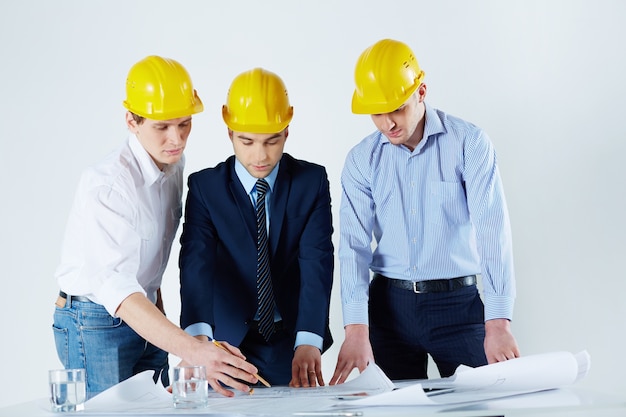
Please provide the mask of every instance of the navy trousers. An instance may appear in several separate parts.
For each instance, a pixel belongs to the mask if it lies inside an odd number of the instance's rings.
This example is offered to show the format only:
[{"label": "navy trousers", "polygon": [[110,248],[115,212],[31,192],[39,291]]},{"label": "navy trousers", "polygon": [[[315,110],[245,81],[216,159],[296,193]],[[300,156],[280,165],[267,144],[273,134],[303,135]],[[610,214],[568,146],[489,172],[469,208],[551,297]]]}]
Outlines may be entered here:
[{"label": "navy trousers", "polygon": [[294,349],[295,337],[279,325],[277,330],[268,341],[265,341],[255,328],[249,330],[239,348],[246,357],[248,361],[257,367],[260,375],[272,385],[288,385],[291,379],[292,362],[294,354]]},{"label": "navy trousers", "polygon": [[485,328],[484,323],[484,306],[476,286],[463,287],[454,291],[416,294],[412,291],[392,286],[385,278],[375,278],[370,285],[369,306],[370,338],[376,364],[393,380],[427,378],[428,355],[432,356],[442,378],[453,374],[458,366],[462,364],[473,367],[487,365],[484,349]]}]

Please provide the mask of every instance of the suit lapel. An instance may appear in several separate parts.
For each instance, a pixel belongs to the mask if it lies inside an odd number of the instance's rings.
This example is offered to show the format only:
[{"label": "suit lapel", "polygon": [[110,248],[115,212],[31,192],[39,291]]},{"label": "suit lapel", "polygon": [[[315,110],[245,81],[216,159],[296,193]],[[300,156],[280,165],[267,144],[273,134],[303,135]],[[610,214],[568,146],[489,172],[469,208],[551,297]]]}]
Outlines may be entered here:
[{"label": "suit lapel", "polygon": [[282,157],[275,185],[275,191],[272,195],[272,200],[270,226],[270,236],[271,254],[276,253],[276,249],[281,235],[281,231],[286,210],[287,202],[290,191],[292,181],[292,177],[288,159],[284,156]]},{"label": "suit lapel", "polygon": [[234,157],[231,166],[229,170],[230,174],[230,181],[229,185],[230,191],[236,203],[238,209],[249,233],[250,237],[256,246],[257,235],[256,226],[256,216],[255,211],[249,196],[243,188],[234,170]]}]

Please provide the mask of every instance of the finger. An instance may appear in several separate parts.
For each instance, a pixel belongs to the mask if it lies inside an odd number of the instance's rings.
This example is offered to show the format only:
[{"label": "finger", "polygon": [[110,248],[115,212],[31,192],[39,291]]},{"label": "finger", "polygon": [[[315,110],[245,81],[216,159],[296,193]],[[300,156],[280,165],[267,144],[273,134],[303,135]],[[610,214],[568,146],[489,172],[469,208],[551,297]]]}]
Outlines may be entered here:
[{"label": "finger", "polygon": [[209,384],[213,389],[216,392],[222,395],[227,397],[231,397],[235,394],[229,390],[225,389],[219,382],[219,381],[215,379],[211,379],[207,381],[209,382]]},{"label": "finger", "polygon": [[[209,377],[219,380],[230,386],[236,387],[232,384],[237,383],[247,386],[241,382],[242,380],[250,384],[255,384],[258,380],[254,373],[256,373],[256,368],[252,367],[253,374],[241,368],[246,364],[251,366],[251,365],[231,355],[228,355],[227,362],[217,363],[212,369]],[[240,381],[235,381],[235,379],[240,380]]]},{"label": "finger", "polygon": [[344,364],[341,368],[337,367],[333,376],[331,379],[330,385],[333,385],[340,384],[344,383],[351,371],[354,367],[351,367],[346,364]]},{"label": "finger", "polygon": [[289,385],[290,387],[299,388],[300,386],[300,368],[298,364],[296,362],[292,362],[292,376]]},{"label": "finger", "polygon": [[258,374],[258,369],[251,364],[243,360],[232,355],[228,355],[224,362],[225,367],[218,369],[218,371],[238,379],[243,380],[250,383],[256,383],[257,379],[254,374]]},{"label": "finger", "polygon": [[242,392],[247,393],[250,391],[250,386],[239,380],[234,378],[228,374],[222,374],[217,378],[222,384]]},{"label": "finger", "polygon": [[246,359],[245,355],[240,351],[240,349],[232,345],[225,341],[223,341],[219,343],[228,350],[228,352],[244,360]]},{"label": "finger", "polygon": [[301,368],[300,366],[299,377],[300,385],[303,387],[309,387],[310,385],[310,375],[315,372],[313,368],[309,368],[308,366],[302,366]]},{"label": "finger", "polygon": [[333,374],[329,383],[329,385],[333,385],[337,384],[341,376],[341,371],[345,365],[345,362],[341,362],[338,360]]},{"label": "finger", "polygon": [[307,372],[307,385],[311,387],[315,387],[317,384],[317,372],[314,370],[310,368],[309,369]]},{"label": "finger", "polygon": [[[246,382],[250,384],[255,384],[258,382],[258,378],[254,374],[257,372],[251,373],[243,370],[235,366],[230,366],[225,370],[221,372],[231,379],[235,379]],[[229,384],[229,385],[234,387],[233,385]],[[221,380],[225,383],[226,381]]]},{"label": "finger", "polygon": [[341,379],[342,373],[340,368],[336,368],[333,374],[329,383],[330,386],[342,383]]},{"label": "finger", "polygon": [[502,352],[497,355],[496,360],[498,362],[503,362],[508,360],[508,359],[513,357],[511,352]]},{"label": "finger", "polygon": [[320,386],[324,386],[325,385],[323,379],[321,371],[318,367],[314,373],[310,373],[309,375],[310,377],[309,381],[311,386],[314,387],[318,385]]},{"label": "finger", "polygon": [[515,349],[513,349],[506,355],[508,360],[514,359],[519,357],[519,351]]},{"label": "finger", "polygon": [[[369,361],[361,361],[357,363],[357,367],[360,373],[364,371],[367,367],[369,365]],[[350,369],[350,372],[348,372],[349,374],[352,370]]]},{"label": "finger", "polygon": [[317,382],[319,386],[325,386],[325,383],[322,374],[321,369],[317,374]]},{"label": "finger", "polygon": [[502,361],[502,356],[499,354],[494,354],[492,357],[491,362],[487,361],[490,363],[497,363]]},{"label": "finger", "polygon": [[341,373],[339,378],[336,380],[336,384],[342,384],[346,381],[348,373],[350,372],[343,372]]},{"label": "finger", "polygon": [[514,359],[516,356],[514,350],[503,350],[501,353],[501,361],[508,361],[506,360]]}]

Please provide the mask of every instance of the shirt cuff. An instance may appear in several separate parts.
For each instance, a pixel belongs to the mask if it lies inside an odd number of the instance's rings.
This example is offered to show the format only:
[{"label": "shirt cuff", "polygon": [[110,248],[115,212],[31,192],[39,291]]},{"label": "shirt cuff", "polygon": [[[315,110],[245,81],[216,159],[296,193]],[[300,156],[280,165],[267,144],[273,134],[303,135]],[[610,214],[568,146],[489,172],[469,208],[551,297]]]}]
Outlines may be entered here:
[{"label": "shirt cuff", "polygon": [[512,320],[514,303],[514,297],[507,296],[485,295],[485,321],[496,319],[505,319]]},{"label": "shirt cuff", "polygon": [[209,341],[213,339],[213,332],[212,328],[209,324],[200,322],[201,323],[195,323],[189,326],[184,329],[186,333],[190,334],[192,336],[197,336],[201,335],[209,337]]},{"label": "shirt cuff", "polygon": [[363,303],[358,302],[349,304],[343,304],[343,310],[344,326],[355,324],[362,324],[369,325],[368,305],[367,301]]},{"label": "shirt cuff", "polygon": [[301,345],[310,345],[316,347],[321,351],[323,346],[323,338],[316,334],[310,332],[304,331],[298,331],[296,335],[295,345],[294,349]]},{"label": "shirt cuff", "polygon": [[109,314],[114,317],[117,317],[116,313],[120,305],[131,295],[135,293],[140,293],[146,296],[146,293],[142,287],[138,284],[136,280],[128,279],[128,276],[120,275],[106,281],[94,294],[96,299],[94,301],[103,305]]}]

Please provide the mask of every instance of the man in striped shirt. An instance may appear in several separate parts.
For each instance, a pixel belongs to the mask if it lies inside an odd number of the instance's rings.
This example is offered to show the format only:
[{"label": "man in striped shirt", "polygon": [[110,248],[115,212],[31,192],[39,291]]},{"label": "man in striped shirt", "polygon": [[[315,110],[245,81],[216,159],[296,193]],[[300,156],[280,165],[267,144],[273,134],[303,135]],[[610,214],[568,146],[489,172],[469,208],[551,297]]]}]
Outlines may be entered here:
[{"label": "man in striped shirt", "polygon": [[[451,376],[460,364],[474,367],[518,357],[520,352],[510,329],[515,293],[515,282],[509,218],[493,145],[484,131],[472,124],[433,108],[425,102],[427,87],[423,82],[424,76],[411,49],[401,42],[385,38],[365,50],[358,60],[355,71],[356,88],[352,100],[352,113],[370,114],[377,130],[355,146],[347,156],[341,178],[342,185],[339,255],[345,337],[331,384],[343,383],[355,367],[362,371],[373,361],[392,379],[427,379],[428,354],[434,360],[442,377]],[[477,274],[482,276],[484,305],[476,285]]]}]

